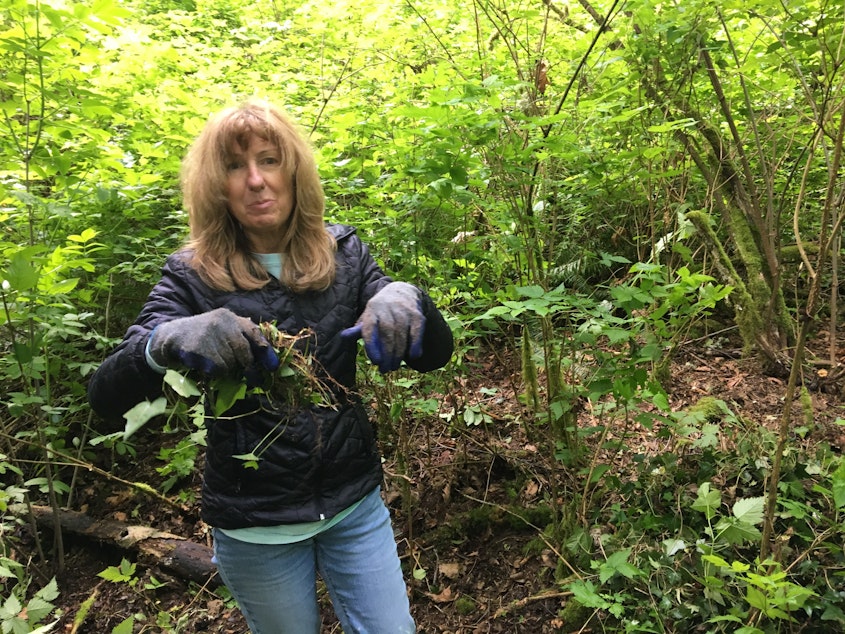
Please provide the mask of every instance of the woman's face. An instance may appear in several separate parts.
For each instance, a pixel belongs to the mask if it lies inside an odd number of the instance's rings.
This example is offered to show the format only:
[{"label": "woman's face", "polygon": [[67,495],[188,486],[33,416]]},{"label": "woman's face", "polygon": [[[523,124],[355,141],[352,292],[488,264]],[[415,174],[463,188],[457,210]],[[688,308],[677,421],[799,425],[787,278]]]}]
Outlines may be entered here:
[{"label": "woman's face", "polygon": [[293,194],[290,179],[282,172],[280,150],[276,145],[253,134],[245,150],[234,142],[230,163],[227,167],[227,198],[229,211],[240,224],[256,252],[270,253],[279,251],[281,238],[290,219],[293,207]]}]

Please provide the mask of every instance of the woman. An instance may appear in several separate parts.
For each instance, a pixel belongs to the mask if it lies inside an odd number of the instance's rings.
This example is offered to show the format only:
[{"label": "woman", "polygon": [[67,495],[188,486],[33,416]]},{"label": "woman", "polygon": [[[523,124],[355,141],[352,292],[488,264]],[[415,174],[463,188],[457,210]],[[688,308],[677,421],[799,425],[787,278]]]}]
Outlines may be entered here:
[{"label": "woman", "polygon": [[[354,397],[357,339],[363,337],[365,353],[384,373],[398,368],[402,362],[423,373],[446,365],[454,347],[450,330],[428,295],[408,283],[394,282],[382,272],[351,226],[325,225],[323,193],[311,149],[293,125],[272,105],[255,99],[213,116],[186,156],[182,178],[184,201],[189,215],[190,238],[186,247],[171,255],[137,319],[118,346],[93,375],[88,389],[91,406],[104,418],[116,420],[137,402],[159,396],[166,367],[188,370],[200,376],[248,377],[254,385],[279,367],[279,358],[257,325],[268,321],[287,334],[309,333],[307,348],[333,391],[334,406],[303,405],[280,407],[258,392],[240,401],[221,417],[207,417],[208,436],[202,498],[202,517],[213,529],[215,555],[222,578],[238,602],[254,634],[317,634],[321,628],[315,585],[318,571],[325,582],[344,632],[396,634],[415,631],[387,508],[380,497],[382,473],[374,430],[360,402]],[[242,459],[261,446],[260,459],[251,467]]]}]

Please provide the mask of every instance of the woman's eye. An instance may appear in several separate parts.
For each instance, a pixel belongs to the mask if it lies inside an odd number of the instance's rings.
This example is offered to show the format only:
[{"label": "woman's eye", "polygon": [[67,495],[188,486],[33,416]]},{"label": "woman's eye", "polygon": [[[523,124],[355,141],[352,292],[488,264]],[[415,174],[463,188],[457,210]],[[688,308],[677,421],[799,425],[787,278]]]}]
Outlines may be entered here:
[{"label": "woman's eye", "polygon": [[276,158],[276,157],[270,156],[269,157],[265,157],[261,160],[261,164],[264,165],[276,165],[280,163],[279,159]]},{"label": "woman's eye", "polygon": [[234,171],[243,167],[244,163],[239,161],[232,161],[227,164],[227,170],[230,171]]}]

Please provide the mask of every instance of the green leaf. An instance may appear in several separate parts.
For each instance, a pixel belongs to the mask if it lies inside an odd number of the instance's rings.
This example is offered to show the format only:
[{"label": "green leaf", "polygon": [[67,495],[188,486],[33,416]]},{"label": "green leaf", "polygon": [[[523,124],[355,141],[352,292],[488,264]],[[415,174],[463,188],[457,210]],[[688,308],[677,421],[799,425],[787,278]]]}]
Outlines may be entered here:
[{"label": "green leaf", "polygon": [[110,566],[96,575],[108,581],[114,583],[118,583],[128,581],[128,578],[121,574],[118,568],[113,566]]},{"label": "green leaf", "polygon": [[30,260],[34,252],[32,249],[25,249],[14,254],[11,258],[9,264],[3,272],[3,279],[8,282],[11,289],[18,291],[25,291],[30,290],[36,287],[40,276],[40,269],[34,266]]},{"label": "green leaf", "polygon": [[835,505],[839,509],[845,508],[845,460],[841,460],[837,469],[832,473],[832,492]]},{"label": "green leaf", "polygon": [[738,616],[727,614],[729,615],[719,615],[711,618],[706,622],[711,623],[729,622],[734,623],[741,623],[743,622]]},{"label": "green leaf", "polygon": [[524,302],[525,308],[541,316],[546,316],[549,312],[549,303],[547,300],[540,298],[529,299]]},{"label": "green leaf", "polygon": [[463,167],[455,165],[449,169],[449,173],[452,180],[455,184],[462,187],[467,185],[468,179],[468,175],[466,171]]},{"label": "green leaf", "polygon": [[97,231],[91,228],[87,228],[80,234],[74,234],[68,236],[68,240],[75,242],[82,243],[88,242],[95,237],[98,233]]},{"label": "green leaf", "polygon": [[508,307],[501,305],[492,307],[482,314],[473,320],[483,320],[493,318],[499,316],[506,315],[510,315],[511,309]]},{"label": "green leaf", "polygon": [[656,407],[662,411],[669,411],[670,406],[667,394],[663,392],[659,392],[652,396],[652,402]]},{"label": "green leaf", "polygon": [[594,584],[589,581],[583,581],[579,580],[569,584],[569,590],[573,593],[573,597],[584,607],[598,609],[606,609],[611,605],[608,601],[596,591]]},{"label": "green leaf", "polygon": [[721,493],[717,490],[710,490],[710,482],[704,482],[699,486],[697,498],[692,504],[692,508],[703,513],[707,519],[712,519],[716,514],[721,503]]},{"label": "green leaf", "polygon": [[233,458],[238,459],[244,461],[244,468],[257,469],[259,465],[260,457],[253,452],[249,452],[251,453],[233,455]]},{"label": "green leaf", "polygon": [[126,423],[123,435],[124,440],[128,439],[148,422],[155,417],[162,414],[166,411],[167,401],[165,397],[161,397],[151,402],[146,400],[136,405],[126,412],[124,416]]},{"label": "green leaf", "polygon": [[59,618],[51,623],[42,626],[32,630],[27,633],[29,634],[46,634],[53,631],[54,627],[59,622]]},{"label": "green leaf", "polygon": [[27,618],[29,622],[33,624],[39,622],[53,611],[54,607],[52,603],[37,596],[34,596],[27,604]]},{"label": "green leaf", "polygon": [[733,561],[731,564],[731,569],[735,572],[739,572],[744,573],[749,571],[751,567],[750,564],[745,563],[740,561]]},{"label": "green leaf", "polygon": [[732,510],[734,516],[741,522],[753,525],[763,522],[765,497],[754,497],[752,498],[741,498],[736,501]]},{"label": "green leaf", "polygon": [[630,340],[632,337],[632,333],[630,330],[619,328],[606,328],[601,333],[607,336],[610,344],[613,345]]},{"label": "green leaf", "polygon": [[752,524],[740,521],[732,517],[722,518],[717,524],[716,529],[718,538],[732,545],[739,545],[748,542],[755,542],[759,540],[761,536],[760,531]]},{"label": "green leaf", "polygon": [[237,381],[233,379],[219,379],[214,381],[214,397],[213,410],[215,416],[220,416],[233,407],[236,402],[244,398],[246,394],[246,385],[244,381]]},{"label": "green leaf", "polygon": [[615,552],[610,555],[604,563],[602,563],[599,569],[599,579],[603,583],[618,573],[627,578],[631,579],[643,573],[637,568],[628,562],[631,553],[631,549],[625,549]]},{"label": "green leaf", "polygon": [[651,126],[647,128],[649,132],[656,133],[670,132],[682,128],[694,126],[697,122],[691,118],[685,118],[674,121],[669,121],[656,125]]},{"label": "green leaf", "polygon": [[35,597],[46,602],[51,602],[59,597],[59,589],[55,578],[52,578],[48,584],[35,593]]},{"label": "green leaf", "polygon": [[721,557],[717,555],[711,554],[702,555],[702,560],[712,564],[720,568],[729,569],[731,566],[726,560]]},{"label": "green leaf", "polygon": [[758,589],[752,586],[747,586],[746,600],[751,606],[765,613],[768,606],[768,601],[766,595]]},{"label": "green leaf", "polygon": [[112,629],[111,634],[132,634],[134,627],[134,616],[130,616],[123,621]]},{"label": "green leaf", "polygon": [[676,553],[685,551],[687,547],[686,543],[682,540],[678,539],[667,539],[662,542],[664,549],[665,554],[669,557],[673,557]]},{"label": "green leaf", "polygon": [[546,290],[543,287],[535,285],[530,286],[525,286],[515,287],[520,296],[534,299],[541,298],[546,294]]},{"label": "green leaf", "polygon": [[22,568],[22,566],[16,562],[5,561],[5,565],[0,564],[0,579],[3,579],[15,576],[15,574],[11,568]]},{"label": "green leaf", "polygon": [[76,278],[68,278],[70,279],[61,280],[52,284],[46,289],[44,289],[45,294],[52,296],[66,294],[73,290],[77,285],[80,279]]},{"label": "green leaf", "polygon": [[98,576],[108,581],[116,583],[123,582],[128,582],[132,580],[136,571],[136,564],[135,564],[124,558],[121,562],[119,566],[110,566],[98,574]]},{"label": "green leaf", "polygon": [[196,382],[184,375],[172,369],[168,369],[164,376],[164,383],[168,385],[180,396],[184,398],[197,397],[201,396],[201,392],[197,386]]},{"label": "green leaf", "polygon": [[10,594],[0,609],[0,619],[13,618],[21,612],[23,606],[18,598],[15,594]]}]

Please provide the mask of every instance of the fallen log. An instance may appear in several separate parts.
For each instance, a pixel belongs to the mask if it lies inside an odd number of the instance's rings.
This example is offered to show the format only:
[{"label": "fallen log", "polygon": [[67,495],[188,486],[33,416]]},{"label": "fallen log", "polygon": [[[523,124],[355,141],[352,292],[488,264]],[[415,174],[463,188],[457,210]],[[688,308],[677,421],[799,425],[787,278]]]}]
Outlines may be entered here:
[{"label": "fallen log", "polygon": [[[161,531],[149,526],[133,525],[111,519],[95,519],[80,511],[59,510],[59,521],[62,531],[137,553],[140,564],[160,567],[185,580],[214,587],[221,584],[216,568],[212,561],[213,550],[205,545],[190,541],[181,536]],[[38,527],[53,530],[55,518],[53,509],[46,506],[31,506]]]}]

